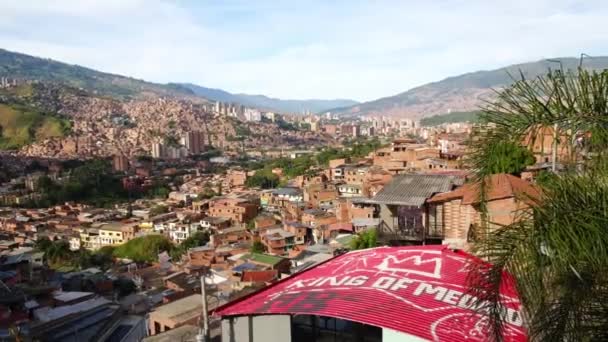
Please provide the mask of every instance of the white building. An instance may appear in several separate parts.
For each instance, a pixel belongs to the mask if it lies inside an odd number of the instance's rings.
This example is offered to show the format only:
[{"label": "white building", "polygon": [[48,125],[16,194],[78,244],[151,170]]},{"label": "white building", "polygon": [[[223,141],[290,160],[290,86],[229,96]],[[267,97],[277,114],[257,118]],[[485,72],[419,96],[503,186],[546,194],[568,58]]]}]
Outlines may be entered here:
[{"label": "white building", "polygon": [[190,224],[184,223],[174,223],[169,223],[168,228],[169,236],[171,240],[177,243],[181,243],[185,240],[193,235],[197,232],[201,230],[201,226],[200,223],[194,223]]},{"label": "white building", "polygon": [[244,116],[247,121],[252,121],[257,122],[261,121],[262,115],[260,111],[256,109],[248,108],[247,107],[244,111]]}]

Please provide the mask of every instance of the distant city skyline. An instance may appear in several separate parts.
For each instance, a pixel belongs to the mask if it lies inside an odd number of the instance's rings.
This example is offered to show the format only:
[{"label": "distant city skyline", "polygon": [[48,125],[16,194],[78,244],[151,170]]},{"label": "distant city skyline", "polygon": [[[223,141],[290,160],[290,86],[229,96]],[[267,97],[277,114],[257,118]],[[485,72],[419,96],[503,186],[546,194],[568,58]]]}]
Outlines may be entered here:
[{"label": "distant city skyline", "polygon": [[608,3],[604,1],[522,0],[496,2],[476,0],[354,2],[350,1],[248,1],[78,0],[36,1],[8,0],[0,2],[0,48],[47,58],[156,82],[187,82],[237,93],[259,94],[286,99],[323,99],[344,98],[365,101],[396,94],[426,83],[469,72],[499,68],[507,65],[555,57],[575,57],[581,54],[605,55],[608,41]]}]

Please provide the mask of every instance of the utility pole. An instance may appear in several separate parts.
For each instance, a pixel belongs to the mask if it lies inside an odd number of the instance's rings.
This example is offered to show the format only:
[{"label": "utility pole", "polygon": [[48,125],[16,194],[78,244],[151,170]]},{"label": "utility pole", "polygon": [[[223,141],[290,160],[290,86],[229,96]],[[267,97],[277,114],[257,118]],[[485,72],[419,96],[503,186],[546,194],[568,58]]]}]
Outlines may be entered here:
[{"label": "utility pole", "polygon": [[558,125],[556,122],[553,127],[553,136],[552,157],[552,172],[556,174],[557,168],[557,158],[558,138]]},{"label": "utility pole", "polygon": [[205,276],[204,274],[200,276],[201,284],[202,308],[203,311],[202,316],[202,327],[199,331],[199,333],[196,338],[197,342],[210,342],[209,326],[208,321],[208,309],[206,297],[206,291]]}]

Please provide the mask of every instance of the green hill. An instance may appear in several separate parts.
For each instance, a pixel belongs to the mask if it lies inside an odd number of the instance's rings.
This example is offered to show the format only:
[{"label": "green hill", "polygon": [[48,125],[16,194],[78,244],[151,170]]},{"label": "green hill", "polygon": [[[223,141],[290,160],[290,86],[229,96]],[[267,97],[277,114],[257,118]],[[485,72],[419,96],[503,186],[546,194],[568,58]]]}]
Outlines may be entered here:
[{"label": "green hill", "polygon": [[109,96],[121,99],[126,99],[149,94],[160,96],[170,95],[179,96],[194,96],[193,91],[180,85],[166,85],[153,83],[128,77],[101,72],[80,66],[67,64],[49,59],[45,59],[0,49],[0,77],[63,83],[77,88],[81,88],[97,95]]},{"label": "green hill", "polygon": [[0,49],[0,77],[7,77],[13,79],[22,79],[65,84],[77,88],[85,90],[95,95],[108,96],[119,99],[129,99],[147,95],[184,97],[200,101],[207,100],[236,103],[265,110],[281,112],[297,113],[305,111],[317,112],[337,107],[349,106],[357,103],[356,101],[339,99],[331,100],[318,99],[302,100],[289,100],[272,98],[261,95],[235,94],[219,89],[208,88],[188,83],[179,83],[159,84],[128,77],[98,71],[84,67]]},{"label": "green hill", "polygon": [[479,112],[477,111],[470,111],[468,112],[453,112],[448,114],[436,115],[430,117],[424,118],[419,121],[422,126],[436,126],[447,123],[473,122],[478,122]]},{"label": "green hill", "polygon": [[33,108],[24,105],[0,103],[0,150],[17,149],[38,140],[54,137],[64,137],[69,131],[71,126],[69,121],[54,115],[41,112]]},{"label": "green hill", "polygon": [[[352,106],[335,109],[331,112],[345,116],[356,116],[370,114],[389,115],[404,117],[421,118],[453,112],[468,112],[478,110],[485,100],[491,99],[495,94],[493,89],[498,89],[511,84],[522,75],[528,80],[546,74],[549,69],[559,69],[561,64],[564,70],[576,70],[580,62],[579,58],[555,58],[513,65],[493,70],[478,71],[447,78],[443,80],[423,85],[393,96],[386,97]],[[593,70],[602,70],[608,68],[608,57],[598,57],[584,59],[583,68]]]}]

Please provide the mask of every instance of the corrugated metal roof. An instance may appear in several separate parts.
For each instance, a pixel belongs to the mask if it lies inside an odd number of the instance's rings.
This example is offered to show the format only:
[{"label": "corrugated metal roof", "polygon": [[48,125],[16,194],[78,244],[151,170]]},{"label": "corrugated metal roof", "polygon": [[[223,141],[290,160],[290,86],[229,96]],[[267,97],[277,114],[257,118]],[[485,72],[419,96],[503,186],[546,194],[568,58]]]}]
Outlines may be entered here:
[{"label": "corrugated metal roof", "polygon": [[456,177],[440,175],[410,174],[394,176],[392,181],[385,186],[375,197],[367,201],[367,203],[386,204],[414,206],[420,206],[424,204],[427,199],[437,193],[448,192],[459,182]]},{"label": "corrugated metal roof", "polygon": [[[336,257],[307,270],[282,280],[253,294],[218,308],[215,313],[220,316],[242,316],[272,314],[313,315],[333,317],[389,329],[429,340],[442,341],[489,340],[486,319],[474,311],[475,299],[467,294],[467,267],[470,262],[481,263],[479,259],[460,251],[453,251],[444,246],[414,246],[410,247],[383,247],[352,252]],[[505,282],[501,288],[506,312],[504,341],[526,341],[526,334],[521,313],[521,307],[512,277],[504,272],[503,277]]]}]

